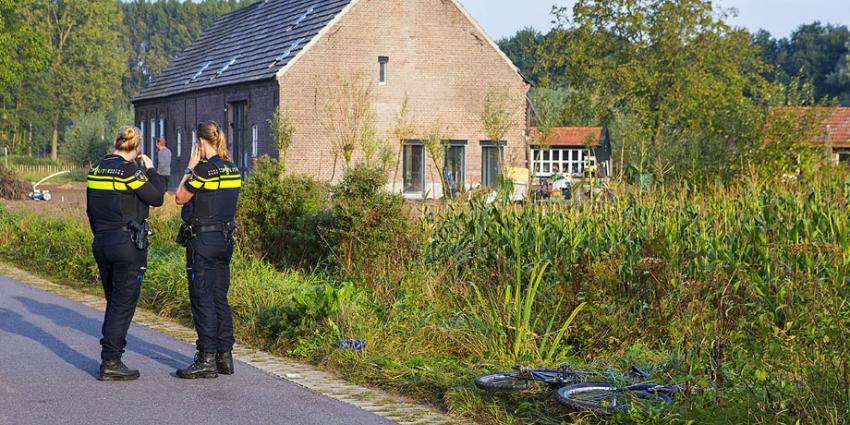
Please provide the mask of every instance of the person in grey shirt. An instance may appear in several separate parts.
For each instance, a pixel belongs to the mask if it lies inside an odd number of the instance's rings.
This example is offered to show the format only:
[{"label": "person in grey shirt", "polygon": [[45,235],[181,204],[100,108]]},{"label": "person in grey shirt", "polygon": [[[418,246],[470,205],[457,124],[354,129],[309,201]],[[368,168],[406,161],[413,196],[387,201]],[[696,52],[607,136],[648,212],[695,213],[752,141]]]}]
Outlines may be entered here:
[{"label": "person in grey shirt", "polygon": [[167,191],[170,179],[172,154],[170,150],[166,145],[166,141],[162,136],[156,139],[157,159],[157,173],[163,181],[161,182]]}]

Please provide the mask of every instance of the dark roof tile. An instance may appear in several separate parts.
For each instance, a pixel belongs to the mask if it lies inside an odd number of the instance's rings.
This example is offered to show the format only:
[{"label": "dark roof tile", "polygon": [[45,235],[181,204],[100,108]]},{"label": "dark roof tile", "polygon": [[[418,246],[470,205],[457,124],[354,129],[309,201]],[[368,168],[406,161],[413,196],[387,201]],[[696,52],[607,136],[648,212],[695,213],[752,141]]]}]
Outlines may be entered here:
[{"label": "dark roof tile", "polygon": [[169,96],[186,92],[246,82],[273,78],[279,70],[288,64],[306,45],[353,0],[267,0],[255,3],[222,16],[176,58],[132,100],[136,101]]}]

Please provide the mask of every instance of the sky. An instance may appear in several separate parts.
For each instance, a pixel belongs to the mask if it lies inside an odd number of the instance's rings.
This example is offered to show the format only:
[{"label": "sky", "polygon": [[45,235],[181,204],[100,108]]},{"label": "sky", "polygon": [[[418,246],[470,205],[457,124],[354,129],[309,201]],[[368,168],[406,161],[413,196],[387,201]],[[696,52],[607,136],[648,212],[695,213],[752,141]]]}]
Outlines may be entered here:
[{"label": "sky", "polygon": [[[736,8],[739,16],[730,20],[733,25],[745,27],[751,30],[766,29],[777,37],[786,37],[800,25],[818,20],[824,23],[842,24],[850,26],[850,0],[715,0],[722,8]],[[554,4],[571,6],[575,0],[459,0],[463,5],[493,39],[497,40],[513,34],[518,30],[530,25],[544,32],[552,27],[551,9]]]}]

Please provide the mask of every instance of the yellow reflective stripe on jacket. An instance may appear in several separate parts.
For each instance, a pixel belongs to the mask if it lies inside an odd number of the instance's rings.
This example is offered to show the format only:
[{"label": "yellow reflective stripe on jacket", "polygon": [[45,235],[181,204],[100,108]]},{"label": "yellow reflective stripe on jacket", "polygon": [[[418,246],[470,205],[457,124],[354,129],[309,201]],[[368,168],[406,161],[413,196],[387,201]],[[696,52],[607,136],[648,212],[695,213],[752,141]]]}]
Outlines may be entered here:
[{"label": "yellow reflective stripe on jacket", "polygon": [[128,189],[127,184],[113,181],[97,180],[89,179],[87,182],[87,188],[98,190],[106,190],[127,191]]},{"label": "yellow reflective stripe on jacket", "polygon": [[122,178],[107,176],[87,175],[87,187],[96,190],[107,190],[126,191],[129,189],[136,190],[143,186],[145,182],[137,179],[133,176],[126,178]]},{"label": "yellow reflective stripe on jacket", "polygon": [[213,190],[224,189],[232,189],[241,187],[241,176],[237,175],[226,175],[228,176],[223,176],[208,178],[197,177],[194,179],[188,181],[189,185],[197,189]]},{"label": "yellow reflective stripe on jacket", "polygon": [[92,175],[88,175],[87,179],[90,180],[102,180],[113,181],[114,179],[114,177],[110,176],[104,176]]},{"label": "yellow reflective stripe on jacket", "polygon": [[220,183],[220,188],[225,189],[240,188],[241,186],[241,179],[223,179]]},{"label": "yellow reflective stripe on jacket", "polygon": [[134,180],[127,183],[127,187],[128,185],[132,190],[136,190],[138,189],[146,183],[143,181],[138,180]]}]

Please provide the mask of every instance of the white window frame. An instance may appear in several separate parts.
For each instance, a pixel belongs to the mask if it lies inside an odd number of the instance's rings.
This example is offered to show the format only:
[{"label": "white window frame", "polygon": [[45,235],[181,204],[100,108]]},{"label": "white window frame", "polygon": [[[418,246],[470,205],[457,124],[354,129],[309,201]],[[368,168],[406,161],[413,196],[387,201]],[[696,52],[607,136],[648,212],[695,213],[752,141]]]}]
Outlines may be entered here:
[{"label": "white window frame", "polygon": [[[159,123],[159,137],[165,138],[166,136],[166,125],[165,120],[164,118],[160,118]],[[152,152],[156,152],[155,148],[155,144],[153,145],[152,146]]]},{"label": "white window frame", "polygon": [[139,124],[140,134],[141,132],[140,138],[140,142],[143,155],[145,152],[144,146],[145,134],[145,122],[143,119]]},{"label": "white window frame", "polygon": [[253,125],[252,126],[252,158],[256,158],[258,154],[258,129],[256,124],[255,124]]},{"label": "white window frame", "polygon": [[[531,152],[534,165],[534,175],[538,177],[549,177],[555,174],[574,176],[582,176],[586,167],[592,167],[596,165],[596,159],[592,151],[585,148],[567,147],[552,147],[545,149],[541,149],[537,146],[532,146]],[[556,165],[559,171],[554,171]],[[569,172],[564,172],[565,168]]]},{"label": "white window frame", "polygon": [[157,126],[156,119],[151,119],[150,122],[150,128],[149,149],[150,155],[152,155],[155,151],[154,145],[157,136],[156,132]]},{"label": "white window frame", "polygon": [[379,56],[379,85],[386,85],[388,80],[388,68],[389,56]]}]

